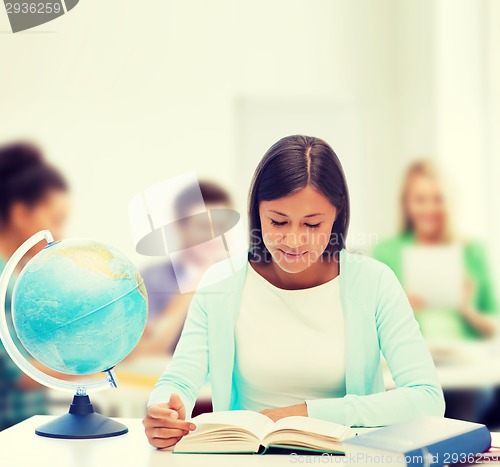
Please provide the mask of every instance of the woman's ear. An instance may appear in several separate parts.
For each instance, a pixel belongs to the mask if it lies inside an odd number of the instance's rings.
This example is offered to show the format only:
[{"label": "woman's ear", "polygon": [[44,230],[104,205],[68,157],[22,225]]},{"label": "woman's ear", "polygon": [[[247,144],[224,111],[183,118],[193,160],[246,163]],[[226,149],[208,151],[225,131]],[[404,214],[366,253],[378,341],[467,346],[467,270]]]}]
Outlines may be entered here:
[{"label": "woman's ear", "polygon": [[29,207],[24,203],[17,201],[11,205],[9,216],[9,222],[13,227],[23,229],[29,223],[30,211]]}]

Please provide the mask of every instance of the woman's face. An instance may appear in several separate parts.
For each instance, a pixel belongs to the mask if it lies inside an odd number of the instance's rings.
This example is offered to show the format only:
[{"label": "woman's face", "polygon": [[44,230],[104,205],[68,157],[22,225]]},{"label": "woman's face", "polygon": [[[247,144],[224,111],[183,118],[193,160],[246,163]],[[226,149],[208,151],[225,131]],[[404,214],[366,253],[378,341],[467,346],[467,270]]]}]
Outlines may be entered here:
[{"label": "woman's face", "polygon": [[[211,210],[219,210],[227,214],[231,209],[230,205],[226,203],[205,203],[205,204],[192,207],[182,223],[178,223],[179,229],[179,243],[181,243],[183,248],[184,256],[189,256],[196,262],[201,265],[210,265],[223,259],[228,255],[224,247],[220,241],[220,237],[214,237],[214,232],[226,232],[234,226],[226,222],[226,217],[218,216],[215,219],[206,215]],[[205,213],[205,216],[200,216],[199,213]],[[226,216],[230,220],[230,214]]]},{"label": "woman's face", "polygon": [[38,203],[31,207],[21,204],[14,205],[11,216],[11,221],[24,238],[28,238],[37,232],[41,230],[49,229],[56,240],[63,238],[63,229],[70,210],[70,200],[67,192],[59,189],[55,189],[48,192]]},{"label": "woman's face", "polygon": [[410,181],[406,195],[405,202],[405,207],[406,213],[413,225],[415,232],[422,236],[429,237],[435,237],[440,235],[443,231],[446,212],[445,204],[441,190],[437,182],[431,177],[423,175],[416,175]]},{"label": "woman's face", "polygon": [[337,208],[331,204],[328,198],[311,186],[308,185],[296,193],[271,201],[261,201],[259,207],[259,213],[264,244],[271,254],[274,261],[281,269],[289,273],[297,273],[306,269],[320,258],[328,245],[333,224],[336,218]]}]

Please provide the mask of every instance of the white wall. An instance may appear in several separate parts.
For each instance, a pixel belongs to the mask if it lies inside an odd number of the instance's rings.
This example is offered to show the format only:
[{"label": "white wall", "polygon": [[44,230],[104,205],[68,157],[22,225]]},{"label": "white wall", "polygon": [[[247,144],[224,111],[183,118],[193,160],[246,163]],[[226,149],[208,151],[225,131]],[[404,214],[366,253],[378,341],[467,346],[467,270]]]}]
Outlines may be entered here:
[{"label": "white wall", "polygon": [[498,141],[500,126],[499,100],[500,84],[498,69],[500,62],[500,37],[498,33],[500,22],[500,10],[497,2],[489,0],[472,1],[466,0],[457,3],[450,0],[437,2],[436,72],[437,132],[437,156],[454,185],[454,197],[456,222],[459,232],[466,236],[481,239],[488,243],[491,265],[500,284],[500,245],[497,240],[500,233],[500,222],[498,218],[500,190],[498,183],[500,174],[498,162],[500,156]]},{"label": "white wall", "polygon": [[[142,265],[152,260],[134,254],[128,226],[127,203],[140,190],[171,175],[195,169],[200,176],[219,180],[233,192],[244,215],[247,186],[242,186],[237,172],[242,163],[238,142],[236,103],[242,100],[327,101],[335,108],[355,108],[359,129],[354,145],[361,156],[356,165],[350,164],[349,144],[340,136],[329,141],[349,167],[348,180],[353,180],[351,191],[362,185],[365,194],[357,199],[352,212],[354,229],[387,236],[394,232],[399,176],[409,160],[419,155],[436,155],[461,185],[465,176],[472,177],[473,197],[465,197],[462,207],[478,226],[475,234],[487,231],[486,220],[491,211],[481,207],[495,186],[483,183],[500,145],[491,129],[492,122],[498,122],[498,87],[494,99],[484,95],[483,70],[498,81],[498,8],[494,1],[371,0],[181,1],[151,0],[141,3],[124,0],[83,0],[67,15],[32,31],[9,34],[6,15],[0,14],[0,142],[14,136],[31,136],[42,142],[52,160],[63,168],[73,185],[75,208],[68,234],[91,237],[114,244]],[[455,157],[457,149],[463,148],[464,163],[458,168]],[[475,161],[478,151],[490,156],[478,165]],[[472,126],[462,115],[472,111]],[[476,70],[476,74],[462,74],[465,69]]]}]

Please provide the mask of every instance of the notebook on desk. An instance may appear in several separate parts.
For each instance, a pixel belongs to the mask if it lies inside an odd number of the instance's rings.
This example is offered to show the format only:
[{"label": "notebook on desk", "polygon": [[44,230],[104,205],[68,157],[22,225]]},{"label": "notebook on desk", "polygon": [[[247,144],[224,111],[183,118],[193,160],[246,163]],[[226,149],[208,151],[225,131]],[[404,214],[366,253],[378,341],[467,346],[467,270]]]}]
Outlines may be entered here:
[{"label": "notebook on desk", "polygon": [[465,274],[463,260],[463,247],[459,245],[444,245],[428,246],[412,245],[404,248],[402,255],[402,280],[405,291],[423,299],[429,308],[440,308],[447,309],[460,307],[463,293]]},{"label": "notebook on desk", "polygon": [[481,454],[491,449],[491,435],[486,425],[449,418],[434,416],[419,416],[407,422],[394,424],[344,441],[345,454],[354,458],[363,465],[368,464],[377,456],[381,464],[388,466],[437,467],[452,464],[463,464],[473,463]]}]

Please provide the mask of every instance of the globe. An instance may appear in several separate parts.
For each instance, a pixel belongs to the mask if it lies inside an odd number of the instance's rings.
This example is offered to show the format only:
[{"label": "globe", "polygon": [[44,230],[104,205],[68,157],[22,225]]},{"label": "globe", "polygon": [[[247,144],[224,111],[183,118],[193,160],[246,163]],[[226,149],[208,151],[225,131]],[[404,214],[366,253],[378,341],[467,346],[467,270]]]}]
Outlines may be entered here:
[{"label": "globe", "polygon": [[90,374],[108,370],[125,358],[136,346],[144,330],[147,316],[147,295],[143,280],[136,268],[125,256],[112,247],[96,241],[84,239],[67,239],[49,244],[29,261],[17,279],[12,296],[12,318],[18,338],[31,355],[48,367],[62,373],[78,375]]},{"label": "globe", "polygon": [[[95,412],[87,392],[118,387],[113,367],[127,356],[137,344],[146,326],[148,301],[144,282],[134,265],[121,253],[111,246],[90,239],[67,239],[56,242],[49,230],[42,230],[26,240],[12,255],[0,276],[0,338],[6,351],[19,368],[34,380],[50,388],[71,391],[75,394],[68,413],[37,427],[34,432],[41,436],[66,439],[87,439],[117,436],[127,433],[128,429],[124,424]],[[85,375],[102,371],[107,378],[100,380],[64,380],[47,374],[35,366],[22,354],[11,336],[5,308],[8,285],[20,260],[41,240],[48,244],[25,265],[15,283],[11,301],[13,327],[21,343],[34,358],[53,370],[70,375]]]}]

